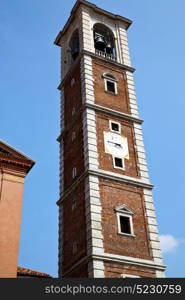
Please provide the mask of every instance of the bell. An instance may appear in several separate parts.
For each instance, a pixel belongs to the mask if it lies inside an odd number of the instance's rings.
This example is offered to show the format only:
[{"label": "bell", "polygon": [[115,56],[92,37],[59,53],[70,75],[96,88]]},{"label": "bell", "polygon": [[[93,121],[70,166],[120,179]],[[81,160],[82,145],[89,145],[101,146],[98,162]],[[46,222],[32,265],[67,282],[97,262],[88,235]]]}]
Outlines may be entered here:
[{"label": "bell", "polygon": [[98,36],[95,41],[95,48],[100,51],[104,52],[106,47],[106,43],[105,42],[101,36]]},{"label": "bell", "polygon": [[106,48],[106,53],[111,55],[113,52],[112,46],[110,42],[108,42]]},{"label": "bell", "polygon": [[74,61],[76,58],[79,54],[79,48],[75,47],[77,48],[74,48],[72,52],[72,57]]}]

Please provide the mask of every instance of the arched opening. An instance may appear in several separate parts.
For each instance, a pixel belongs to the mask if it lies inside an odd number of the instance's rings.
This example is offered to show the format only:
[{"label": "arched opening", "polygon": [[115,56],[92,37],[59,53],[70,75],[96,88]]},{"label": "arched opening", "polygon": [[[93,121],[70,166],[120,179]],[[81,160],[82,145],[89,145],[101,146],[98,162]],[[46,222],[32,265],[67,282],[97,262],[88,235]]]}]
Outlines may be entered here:
[{"label": "arched opening", "polygon": [[77,29],[73,34],[69,43],[70,50],[71,52],[71,56],[73,60],[74,61],[77,57],[79,54],[79,33]]},{"label": "arched opening", "polygon": [[94,25],[94,45],[96,53],[107,57],[110,58],[115,59],[116,55],[115,46],[115,41],[113,32],[106,26],[102,24],[98,23]]}]

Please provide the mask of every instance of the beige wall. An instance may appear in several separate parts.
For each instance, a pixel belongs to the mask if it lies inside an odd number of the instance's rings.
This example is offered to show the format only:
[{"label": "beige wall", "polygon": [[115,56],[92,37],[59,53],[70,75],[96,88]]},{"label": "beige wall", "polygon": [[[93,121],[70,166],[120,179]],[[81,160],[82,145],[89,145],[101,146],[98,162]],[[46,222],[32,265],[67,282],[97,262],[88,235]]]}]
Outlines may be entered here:
[{"label": "beige wall", "polygon": [[18,256],[20,233],[21,216],[22,208],[22,199],[24,183],[24,179],[19,176],[11,175],[4,173],[3,176],[0,172],[0,278],[17,277],[17,270]]}]

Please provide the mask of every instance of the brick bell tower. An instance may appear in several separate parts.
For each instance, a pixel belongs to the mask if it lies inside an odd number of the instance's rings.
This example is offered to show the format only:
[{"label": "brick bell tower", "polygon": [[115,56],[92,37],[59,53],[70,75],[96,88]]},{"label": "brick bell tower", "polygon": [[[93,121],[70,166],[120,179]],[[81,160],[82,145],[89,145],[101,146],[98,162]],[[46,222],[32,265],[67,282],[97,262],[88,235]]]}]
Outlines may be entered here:
[{"label": "brick bell tower", "polygon": [[78,0],[74,6],[66,24],[55,40],[55,44],[61,47],[61,82],[59,86],[61,93],[61,131],[58,141],[60,145],[60,198],[57,203],[59,207],[59,277],[164,277],[165,268],[162,260],[154,206],[152,196],[152,186],[149,180],[141,127],[142,121],[139,117],[134,86],[133,74],[134,70],[131,65],[127,39],[127,30],[132,22],[128,19],[103,10],[85,0]]}]

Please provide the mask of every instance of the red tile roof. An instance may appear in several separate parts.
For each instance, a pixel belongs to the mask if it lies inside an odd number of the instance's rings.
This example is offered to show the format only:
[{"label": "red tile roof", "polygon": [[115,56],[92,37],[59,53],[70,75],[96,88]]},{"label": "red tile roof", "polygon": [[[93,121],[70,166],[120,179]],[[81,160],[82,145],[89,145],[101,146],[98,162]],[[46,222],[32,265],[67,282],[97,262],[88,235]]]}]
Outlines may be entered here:
[{"label": "red tile roof", "polygon": [[17,276],[21,276],[34,277],[47,278],[51,278],[51,276],[49,274],[40,272],[33,270],[21,267],[18,266],[17,269]]}]

